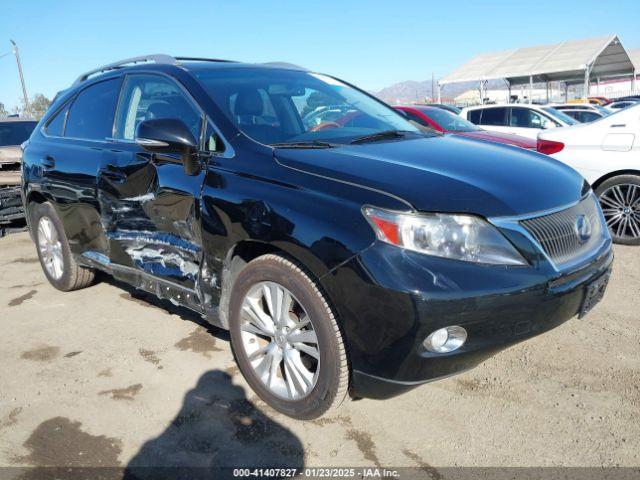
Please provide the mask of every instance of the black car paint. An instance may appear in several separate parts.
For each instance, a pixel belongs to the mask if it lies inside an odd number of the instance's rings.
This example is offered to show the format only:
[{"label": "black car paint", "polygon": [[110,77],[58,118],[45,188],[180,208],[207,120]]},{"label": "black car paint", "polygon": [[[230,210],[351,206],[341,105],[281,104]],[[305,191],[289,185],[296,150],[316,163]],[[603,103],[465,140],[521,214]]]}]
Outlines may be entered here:
[{"label": "black car paint", "polygon": [[[437,258],[402,250],[378,241],[361,212],[364,205],[399,211],[469,212],[486,217],[526,214],[576,202],[589,190],[579,175],[557,161],[516,148],[448,136],[419,139],[403,139],[326,149],[276,149],[254,142],[236,129],[185,68],[167,65],[143,65],[108,73],[59,95],[31,138],[24,155],[23,192],[25,202],[50,201],[62,220],[74,255],[81,264],[102,269],[131,284],[199,312],[214,325],[228,328],[227,307],[234,272],[255,254],[278,251],[295,258],[315,276],[337,310],[347,343],[354,395],[385,398],[418,384],[472,367],[506,346],[544,331],[576,315],[585,283],[611,267],[610,244],[572,272],[557,272],[526,237],[514,231],[503,231],[531,264],[522,267],[488,266]],[[189,94],[221,136],[227,148],[220,154],[200,154],[204,168],[195,175],[186,175],[179,157],[151,155],[135,143],[114,140],[88,141],[46,136],[41,127],[81,89],[94,82],[137,72],[171,77]],[[427,354],[420,343],[432,330],[452,323],[469,329],[470,341],[454,354]],[[243,68],[225,64],[211,68]]]}]

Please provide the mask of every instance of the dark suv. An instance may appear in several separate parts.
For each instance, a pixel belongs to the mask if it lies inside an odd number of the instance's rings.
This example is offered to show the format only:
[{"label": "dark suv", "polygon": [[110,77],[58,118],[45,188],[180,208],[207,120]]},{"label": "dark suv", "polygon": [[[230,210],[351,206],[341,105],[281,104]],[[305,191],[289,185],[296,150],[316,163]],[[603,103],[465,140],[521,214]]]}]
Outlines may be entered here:
[{"label": "dark suv", "polygon": [[22,188],[31,230],[45,274],[54,287],[64,291],[90,286],[96,269],[197,312],[214,325],[229,330],[235,359],[249,384],[271,407],[296,418],[314,418],[348,397],[387,398],[417,385],[471,368],[507,346],[546,331],[575,316],[585,314],[603,295],[612,262],[611,241],[592,191],[575,171],[547,157],[516,148],[421,130],[392,108],[341,80],[288,65],[259,65],[213,60],[151,56],[119,62],[82,75],[70,89],[60,93],[25,147]]}]

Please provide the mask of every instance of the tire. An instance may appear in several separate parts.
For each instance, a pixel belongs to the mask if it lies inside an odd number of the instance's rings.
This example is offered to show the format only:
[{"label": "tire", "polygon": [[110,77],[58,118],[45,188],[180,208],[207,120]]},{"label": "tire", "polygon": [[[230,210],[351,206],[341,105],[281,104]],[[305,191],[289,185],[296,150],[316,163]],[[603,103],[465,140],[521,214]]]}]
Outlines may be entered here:
[{"label": "tire", "polygon": [[640,176],[632,175],[620,175],[606,180],[598,186],[595,192],[602,208],[614,243],[629,245],[640,245]]},{"label": "tire", "polygon": [[[266,254],[248,263],[235,279],[230,300],[230,333],[232,350],[240,370],[249,384],[262,400],[279,412],[297,419],[314,419],[341,405],[347,396],[349,373],[348,363],[342,335],[334,312],[329,302],[309,273],[303,267],[280,255]],[[267,315],[268,319],[278,318],[276,302],[268,303],[266,292],[282,292],[284,300],[280,304],[286,304],[286,295],[290,293],[291,303],[281,310],[287,313],[280,316],[279,327],[272,321],[273,335],[262,334],[268,328],[258,329],[255,322],[249,322],[248,305],[255,301]],[[265,373],[260,366],[269,364],[270,368]],[[260,351],[266,349],[271,353],[259,355]]]},{"label": "tire", "polygon": [[[91,269],[79,266],[75,261],[70,251],[69,244],[60,220],[53,206],[49,203],[37,204],[33,203],[30,207],[32,235],[35,242],[41,266],[46,277],[53,287],[62,291],[71,291],[87,287],[92,284],[96,273]],[[52,256],[46,253],[42,245],[47,243],[46,229],[39,227],[46,225],[53,230],[52,235],[53,241],[48,243],[57,245],[50,248],[58,255],[59,260],[56,264],[59,268],[52,266],[54,262],[49,260]]]}]

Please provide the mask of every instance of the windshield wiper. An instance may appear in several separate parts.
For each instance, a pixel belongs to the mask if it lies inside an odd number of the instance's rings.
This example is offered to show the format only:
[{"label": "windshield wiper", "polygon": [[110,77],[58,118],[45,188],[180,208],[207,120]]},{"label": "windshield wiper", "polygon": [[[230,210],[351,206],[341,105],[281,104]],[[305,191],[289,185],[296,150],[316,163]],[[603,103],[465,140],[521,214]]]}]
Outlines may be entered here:
[{"label": "windshield wiper", "polygon": [[337,146],[331,143],[315,140],[311,141],[303,141],[287,142],[270,144],[271,147],[278,148],[331,148]]},{"label": "windshield wiper", "polygon": [[372,134],[359,137],[351,141],[351,144],[358,144],[387,139],[400,138],[405,137],[408,133],[412,133],[412,132],[401,130],[385,130]]}]

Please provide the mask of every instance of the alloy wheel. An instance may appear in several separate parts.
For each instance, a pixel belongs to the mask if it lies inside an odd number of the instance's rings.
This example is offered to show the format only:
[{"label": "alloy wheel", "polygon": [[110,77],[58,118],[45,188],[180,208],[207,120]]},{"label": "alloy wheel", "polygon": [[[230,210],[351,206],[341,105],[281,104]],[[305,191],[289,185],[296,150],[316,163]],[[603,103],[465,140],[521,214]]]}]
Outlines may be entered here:
[{"label": "alloy wheel", "polygon": [[640,186],[633,184],[617,184],[607,189],[601,194],[599,199],[605,218],[607,226],[612,234],[619,238],[625,238],[636,239],[640,238]]},{"label": "alloy wheel", "polygon": [[316,384],[320,367],[320,354],[317,336],[310,318],[303,306],[288,289],[278,283],[269,281],[254,284],[243,300],[241,311],[241,330],[242,346],[252,368],[259,379],[273,394],[288,400],[298,400],[307,396],[313,389]]},{"label": "alloy wheel", "polygon": [[62,249],[62,245],[60,241],[58,233],[53,223],[49,217],[43,215],[38,222],[38,246],[43,264],[48,273],[53,279],[57,280],[61,278],[64,272],[64,267]]}]

